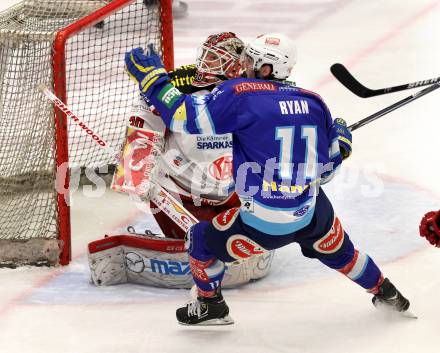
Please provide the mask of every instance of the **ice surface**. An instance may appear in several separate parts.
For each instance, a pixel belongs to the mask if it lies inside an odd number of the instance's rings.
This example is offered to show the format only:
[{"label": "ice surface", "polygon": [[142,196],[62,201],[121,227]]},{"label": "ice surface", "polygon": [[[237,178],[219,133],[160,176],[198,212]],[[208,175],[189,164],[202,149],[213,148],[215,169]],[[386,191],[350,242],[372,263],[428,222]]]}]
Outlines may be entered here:
[{"label": "ice surface", "polygon": [[[438,112],[439,93],[435,92],[354,132],[354,154],[344,165],[339,176],[325,188],[344,226],[357,246],[375,259],[383,270],[410,300],[418,320],[403,320],[382,316],[371,304],[369,295],[344,277],[325,268],[316,261],[303,258],[294,244],[277,251],[271,274],[263,280],[224,292],[236,324],[228,327],[192,328],[179,326],[175,320],[175,309],[189,298],[187,290],[170,290],[130,285],[97,288],[90,284],[85,251],[87,242],[100,238],[105,232],[134,224],[141,228],[151,226],[137,208],[124,196],[108,192],[98,197],[86,197],[80,189],[73,196],[73,263],[65,268],[25,268],[0,270],[0,352],[66,353],[137,352],[243,352],[338,353],[342,352],[369,353],[434,353],[439,351],[438,344],[440,278],[440,250],[431,247],[418,236],[418,222],[425,211],[440,208],[440,197],[438,151],[440,147]],[[329,66],[342,61],[367,87],[380,88],[439,76],[440,51],[436,45],[439,37],[440,1],[424,0],[404,2],[396,0],[349,1],[345,0],[281,1],[212,1],[188,0],[188,15],[174,22],[176,65],[193,62],[198,45],[210,34],[217,31],[233,31],[247,40],[261,33],[273,31],[286,33],[296,40],[300,57],[293,76],[300,86],[319,91],[334,114],[352,123],[408,95],[411,91],[363,100],[351,94],[329,75]],[[17,1],[2,0],[0,10]]]}]

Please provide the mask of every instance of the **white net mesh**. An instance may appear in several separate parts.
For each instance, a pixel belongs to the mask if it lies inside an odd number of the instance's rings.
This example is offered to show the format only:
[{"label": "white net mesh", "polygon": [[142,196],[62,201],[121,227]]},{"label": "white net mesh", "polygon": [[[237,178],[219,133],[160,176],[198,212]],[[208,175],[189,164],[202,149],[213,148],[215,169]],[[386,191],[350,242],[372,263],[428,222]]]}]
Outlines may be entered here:
[{"label": "white net mesh", "polygon": [[[52,88],[54,74],[52,69],[53,43],[56,32],[83,17],[103,7],[112,1],[90,0],[56,0],[34,1],[26,0],[0,14],[0,239],[14,243],[28,241],[32,239],[58,239],[59,232],[55,185],[56,166],[55,123],[53,108],[35,88],[41,82]],[[103,21],[82,31],[68,40],[66,48],[66,71],[67,103],[74,112],[112,146],[117,148],[124,137],[126,116],[136,94],[136,89],[123,70],[123,56],[126,51],[138,46],[144,47],[151,42],[160,50],[161,42],[160,2],[138,0],[109,16]],[[69,163],[71,168],[112,164],[112,159],[75,126],[69,126]],[[32,263],[32,259],[21,259],[20,251],[13,258],[2,241],[0,245],[0,264],[13,262]]]}]

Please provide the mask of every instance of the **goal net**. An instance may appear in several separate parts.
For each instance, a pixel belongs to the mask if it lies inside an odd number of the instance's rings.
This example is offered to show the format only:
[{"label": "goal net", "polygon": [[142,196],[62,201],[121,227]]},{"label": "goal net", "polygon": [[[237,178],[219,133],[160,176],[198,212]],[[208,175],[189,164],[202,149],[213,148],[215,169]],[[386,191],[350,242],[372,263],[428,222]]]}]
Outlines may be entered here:
[{"label": "goal net", "polygon": [[75,126],[71,126],[65,115],[46,100],[36,87],[42,83],[52,88],[55,94],[112,146],[117,148],[124,139],[126,116],[138,92],[124,71],[124,53],[132,48],[153,43],[163,58],[166,68],[171,69],[173,61],[171,0],[26,0],[0,13],[0,266],[15,266],[25,264],[67,264],[71,258],[70,247],[69,179],[74,170],[102,167],[102,172],[114,161]]}]

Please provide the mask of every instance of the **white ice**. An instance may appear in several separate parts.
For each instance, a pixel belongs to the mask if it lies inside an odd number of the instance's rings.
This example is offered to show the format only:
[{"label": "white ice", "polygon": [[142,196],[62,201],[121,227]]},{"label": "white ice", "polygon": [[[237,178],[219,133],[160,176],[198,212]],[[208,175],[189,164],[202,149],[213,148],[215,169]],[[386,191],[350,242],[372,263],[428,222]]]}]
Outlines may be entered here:
[{"label": "white ice", "polygon": [[[326,189],[345,228],[356,245],[374,258],[382,269],[411,301],[412,310],[419,316],[418,320],[387,318],[371,306],[370,295],[339,274],[325,268],[316,261],[303,258],[295,244],[277,251],[271,274],[263,280],[224,293],[236,323],[229,327],[191,328],[179,326],[174,317],[175,309],[187,300],[189,293],[185,290],[170,290],[131,285],[95,288],[90,282],[85,253],[87,243],[139,216],[139,212],[126,197],[109,192],[102,195],[86,195],[81,190],[72,195],[73,262],[65,268],[25,268],[0,270],[0,352],[64,353],[139,352],[258,352],[338,353],[348,351],[358,353],[389,353],[438,352],[440,277],[440,249],[433,248],[418,236],[418,223],[424,212],[440,208],[439,159],[437,154],[440,149],[438,110],[440,92],[434,92],[354,132],[354,154],[344,165],[340,174]],[[246,40],[265,32],[285,32],[295,40],[299,53],[294,75],[298,85],[319,92],[333,113],[352,123],[408,95],[410,91],[368,99],[357,98],[334,80],[329,72],[330,65],[336,62],[346,64],[367,87],[380,88],[439,76],[440,0],[375,1],[334,0],[214,1],[188,0],[189,15],[174,22],[176,65],[193,62],[197,45],[211,33],[224,30],[233,31]],[[0,10],[17,1],[1,0]]]}]

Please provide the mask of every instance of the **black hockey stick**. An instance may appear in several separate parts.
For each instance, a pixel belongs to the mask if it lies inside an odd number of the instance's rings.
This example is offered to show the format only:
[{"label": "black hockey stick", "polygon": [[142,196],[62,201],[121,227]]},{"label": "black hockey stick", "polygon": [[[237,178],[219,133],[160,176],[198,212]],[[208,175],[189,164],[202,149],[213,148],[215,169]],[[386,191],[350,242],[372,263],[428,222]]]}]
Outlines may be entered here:
[{"label": "black hockey stick", "polygon": [[367,98],[371,97],[413,88],[420,87],[440,82],[440,77],[415,82],[391,87],[379,89],[370,89],[361,84],[347,69],[345,66],[339,63],[336,63],[331,66],[330,70],[336,79],[342,84],[349,90],[353,93],[362,98]]},{"label": "black hockey stick", "polygon": [[432,85],[405,98],[367,117],[349,126],[348,128],[351,132],[381,117],[409,103],[439,88],[440,88],[440,81]]}]

